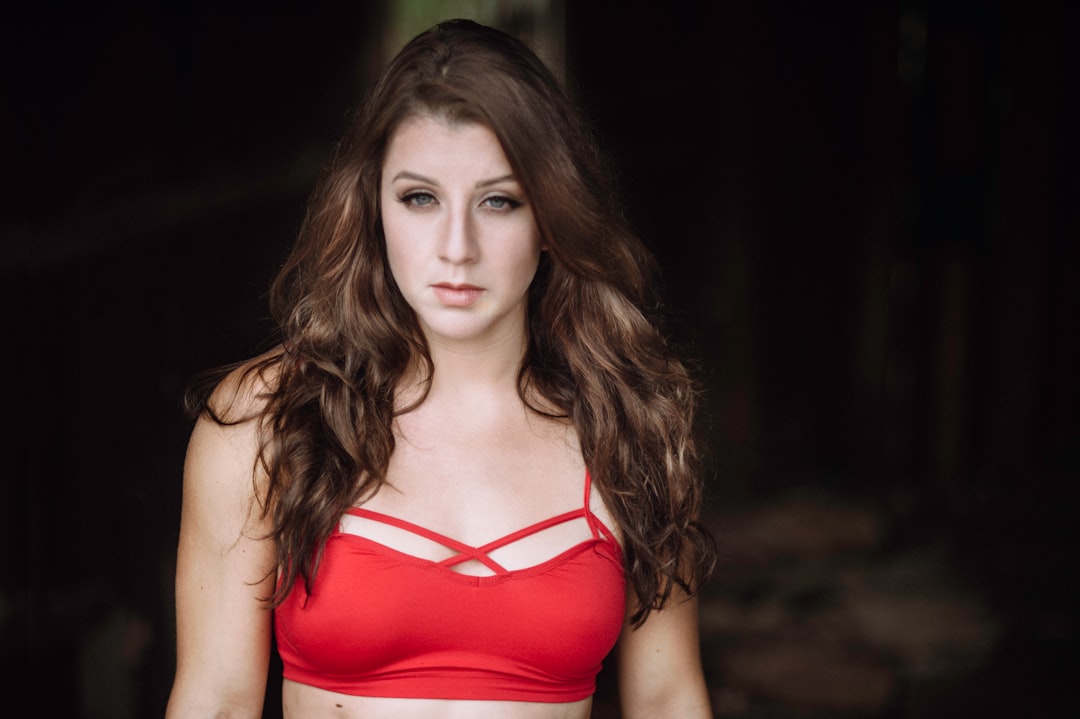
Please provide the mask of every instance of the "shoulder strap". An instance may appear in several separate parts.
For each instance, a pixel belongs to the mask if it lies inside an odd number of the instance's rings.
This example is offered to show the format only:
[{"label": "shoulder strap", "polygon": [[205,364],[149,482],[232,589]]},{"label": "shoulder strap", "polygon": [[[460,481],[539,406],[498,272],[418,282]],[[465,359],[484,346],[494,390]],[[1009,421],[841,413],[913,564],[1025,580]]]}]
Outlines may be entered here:
[{"label": "shoulder strap", "polygon": [[583,505],[585,517],[593,537],[599,539],[601,535],[598,525],[598,521],[591,511],[590,507],[591,491],[591,475],[588,469],[586,469],[584,487],[584,503]]}]

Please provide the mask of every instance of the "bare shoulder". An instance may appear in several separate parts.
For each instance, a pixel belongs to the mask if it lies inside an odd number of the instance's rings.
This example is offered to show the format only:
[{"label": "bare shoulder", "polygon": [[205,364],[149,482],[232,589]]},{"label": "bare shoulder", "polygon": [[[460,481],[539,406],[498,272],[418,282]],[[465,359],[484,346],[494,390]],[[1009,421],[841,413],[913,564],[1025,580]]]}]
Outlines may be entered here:
[{"label": "bare shoulder", "polygon": [[[249,511],[261,502],[264,477],[258,459],[265,439],[263,418],[269,395],[276,386],[279,365],[274,355],[262,355],[236,368],[220,381],[207,402],[207,409],[197,420],[189,441],[184,474],[184,507],[197,517],[221,514],[249,518],[260,513]],[[223,515],[212,523],[221,526],[227,524]]]},{"label": "bare shoulder", "polygon": [[209,413],[223,424],[241,424],[261,416],[266,406],[268,396],[277,388],[283,352],[279,347],[262,355],[253,358],[235,368],[220,381],[211,394],[207,402]]}]

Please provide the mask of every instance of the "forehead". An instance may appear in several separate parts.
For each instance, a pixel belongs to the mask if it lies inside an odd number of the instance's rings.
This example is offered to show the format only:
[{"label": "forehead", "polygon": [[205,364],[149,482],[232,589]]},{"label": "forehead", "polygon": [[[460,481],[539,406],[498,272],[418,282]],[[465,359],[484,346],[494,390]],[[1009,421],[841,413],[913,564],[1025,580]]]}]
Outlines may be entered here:
[{"label": "forehead", "polygon": [[383,162],[383,170],[438,171],[460,174],[497,172],[504,175],[510,173],[510,166],[499,140],[490,128],[479,122],[455,122],[437,116],[425,114],[411,117],[400,123],[390,136]]}]

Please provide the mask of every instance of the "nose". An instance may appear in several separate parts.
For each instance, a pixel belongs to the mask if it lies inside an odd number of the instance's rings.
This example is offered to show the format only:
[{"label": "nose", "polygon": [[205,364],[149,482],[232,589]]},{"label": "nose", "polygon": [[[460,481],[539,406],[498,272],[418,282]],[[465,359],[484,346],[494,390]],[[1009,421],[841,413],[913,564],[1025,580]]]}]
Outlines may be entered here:
[{"label": "nose", "polygon": [[446,213],[444,226],[440,229],[442,236],[439,243],[439,257],[444,261],[455,264],[463,264],[475,262],[478,258],[479,248],[477,241],[475,223],[471,213],[465,210],[456,210]]}]

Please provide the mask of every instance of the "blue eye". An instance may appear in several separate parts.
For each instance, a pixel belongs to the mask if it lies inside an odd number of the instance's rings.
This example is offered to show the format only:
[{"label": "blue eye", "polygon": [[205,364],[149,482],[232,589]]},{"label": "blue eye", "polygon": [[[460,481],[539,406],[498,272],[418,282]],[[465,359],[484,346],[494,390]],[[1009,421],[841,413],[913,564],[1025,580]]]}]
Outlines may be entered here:
[{"label": "blue eye", "polygon": [[494,196],[484,199],[484,201],[492,210],[510,210],[521,206],[522,203],[509,197],[503,196]]},{"label": "blue eye", "polygon": [[399,198],[399,201],[409,206],[419,208],[427,207],[435,203],[435,199],[433,195],[427,192],[419,191],[405,194]]}]

